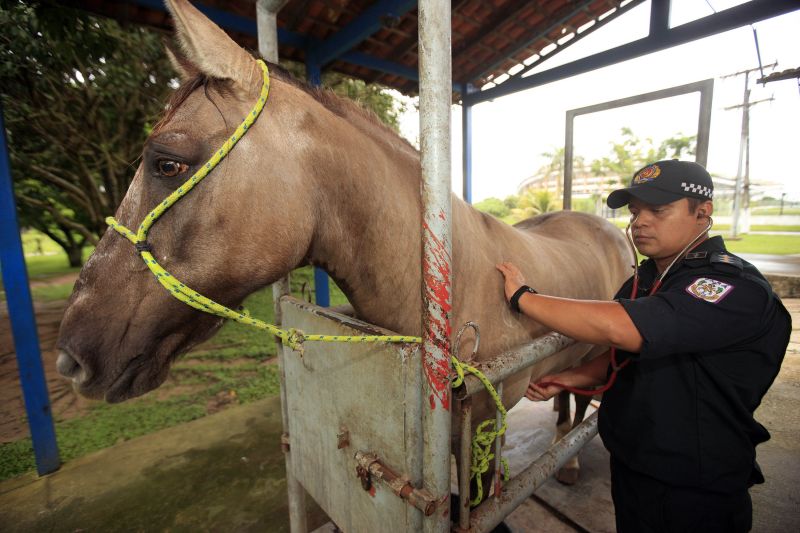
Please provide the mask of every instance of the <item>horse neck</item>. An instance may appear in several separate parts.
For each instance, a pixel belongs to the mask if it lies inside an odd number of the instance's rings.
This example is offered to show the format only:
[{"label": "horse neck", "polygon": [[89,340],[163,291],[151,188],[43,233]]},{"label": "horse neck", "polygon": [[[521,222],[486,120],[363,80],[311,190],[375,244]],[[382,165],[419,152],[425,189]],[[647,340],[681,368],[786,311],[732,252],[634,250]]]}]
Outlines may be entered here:
[{"label": "horse neck", "polygon": [[[351,124],[336,116],[337,135],[329,135],[333,125],[319,124],[312,164],[315,174],[317,224],[306,259],[311,263],[325,269],[343,290],[360,318],[401,333],[418,335],[421,330],[421,262],[422,244],[419,154],[398,137],[369,124]],[[453,325],[472,319],[487,324],[497,320],[497,309],[504,305],[501,278],[493,265],[502,260],[525,261],[522,233],[473,209],[453,196],[452,225]],[[507,343],[513,346],[519,335],[515,332]]]},{"label": "horse neck", "polygon": [[355,125],[339,117],[334,117],[338,135],[330,135],[330,125],[321,124],[313,159],[316,190],[317,224],[307,256],[308,263],[323,267],[342,289],[361,318],[398,332],[419,334],[421,303],[420,280],[420,239],[419,156],[406,142],[375,124],[365,123]]}]

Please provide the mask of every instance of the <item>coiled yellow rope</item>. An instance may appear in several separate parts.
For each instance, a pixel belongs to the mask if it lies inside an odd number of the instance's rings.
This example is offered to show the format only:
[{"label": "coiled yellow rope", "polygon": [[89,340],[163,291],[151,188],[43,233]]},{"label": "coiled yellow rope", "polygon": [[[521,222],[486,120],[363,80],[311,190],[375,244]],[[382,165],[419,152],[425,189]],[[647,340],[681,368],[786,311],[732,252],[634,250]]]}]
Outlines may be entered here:
[{"label": "coiled yellow rope", "polygon": [[[342,336],[307,334],[293,328],[286,330],[252,317],[246,310],[235,311],[204,296],[181,282],[164,269],[156,260],[147,241],[148,232],[161,215],[188,193],[222,161],[258,118],[268,98],[270,85],[268,65],[259,60],[263,75],[263,84],[258,101],[232,135],[214,155],[191,177],[146,216],[135,234],[113,217],[106,217],[106,221],[112,229],[133,243],[144,262],[159,282],[174,297],[197,310],[261,329],[279,337],[284,344],[302,353],[304,341],[365,343],[371,342],[422,343],[422,338],[413,336]],[[458,375],[452,386],[457,388],[463,381],[465,370],[477,376],[490,393],[502,415],[502,424],[499,430],[494,430],[495,420],[487,420],[479,425],[472,443],[472,458],[471,477],[478,476],[478,494],[471,504],[476,505],[482,500],[483,492],[480,475],[488,470],[490,460],[495,458],[490,449],[494,440],[506,431],[506,412],[493,386],[479,370],[452,357],[452,363]],[[508,479],[508,468],[504,461],[504,468]]]},{"label": "coiled yellow rope", "polygon": [[[477,505],[483,500],[483,490],[482,475],[489,470],[490,462],[495,456],[492,449],[495,440],[503,435],[507,428],[507,412],[495,388],[482,372],[469,364],[461,362],[452,355],[451,359],[456,375],[453,379],[452,384],[453,389],[459,387],[463,382],[466,372],[473,374],[480,380],[492,398],[498,410],[501,414],[501,422],[499,430],[495,419],[488,419],[481,423],[476,429],[471,445],[472,456],[470,472],[470,479],[476,479],[477,493],[470,503],[473,507]],[[504,471],[504,480],[509,480],[509,466],[506,460],[502,456],[500,460]]]}]

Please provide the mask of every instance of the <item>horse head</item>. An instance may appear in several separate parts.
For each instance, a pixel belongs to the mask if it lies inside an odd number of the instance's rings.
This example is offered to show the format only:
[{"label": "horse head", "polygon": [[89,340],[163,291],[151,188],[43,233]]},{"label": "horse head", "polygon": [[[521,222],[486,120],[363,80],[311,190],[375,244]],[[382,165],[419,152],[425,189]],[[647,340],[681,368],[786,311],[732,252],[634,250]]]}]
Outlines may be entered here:
[{"label": "horse head", "polygon": [[[296,126],[297,116],[280,110],[297,107],[286,101],[297,97],[296,91],[274,91],[260,117],[202,183],[161,215],[146,236],[153,258],[187,286],[231,308],[239,305],[248,294],[276,280],[304,261],[315,226],[314,211],[307,205],[315,189],[300,177],[307,175],[302,153],[308,141]],[[57,366],[60,373],[72,379],[81,394],[117,403],[155,388],[165,381],[171,361],[194,345],[212,336],[223,320],[191,309],[162,289],[132,244],[120,234],[109,228],[80,273],[63,319],[58,342],[60,351]],[[260,64],[185,0],[169,1],[183,53],[174,59],[183,81],[170,102],[164,116],[145,143],[142,158],[127,193],[116,213],[116,220],[135,231],[147,215],[207,163],[251,111],[261,93],[265,78]]]}]

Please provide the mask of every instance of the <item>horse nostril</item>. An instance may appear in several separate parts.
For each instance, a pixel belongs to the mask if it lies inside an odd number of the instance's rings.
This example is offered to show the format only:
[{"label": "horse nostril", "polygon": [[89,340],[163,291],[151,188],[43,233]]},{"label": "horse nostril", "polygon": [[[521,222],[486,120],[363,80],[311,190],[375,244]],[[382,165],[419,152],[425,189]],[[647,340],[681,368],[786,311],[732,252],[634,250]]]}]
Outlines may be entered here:
[{"label": "horse nostril", "polygon": [[[59,373],[65,377],[74,379],[79,382],[86,375],[82,371],[83,369],[78,361],[70,355],[63,351],[60,351],[57,359],[56,366]],[[78,379],[79,375],[81,379]]]}]

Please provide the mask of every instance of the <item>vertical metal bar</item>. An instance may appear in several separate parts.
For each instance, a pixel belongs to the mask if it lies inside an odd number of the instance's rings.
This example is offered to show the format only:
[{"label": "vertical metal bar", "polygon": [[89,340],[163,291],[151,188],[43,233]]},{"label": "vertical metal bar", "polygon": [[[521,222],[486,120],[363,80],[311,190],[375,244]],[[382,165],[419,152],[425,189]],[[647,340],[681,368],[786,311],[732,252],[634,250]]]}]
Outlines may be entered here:
[{"label": "vertical metal bar", "polygon": [[472,134],[473,122],[472,105],[466,104],[464,98],[471,90],[471,86],[465,83],[461,85],[462,105],[462,166],[463,172],[462,195],[463,200],[468,203],[472,204]]},{"label": "vertical metal bar", "polygon": [[[423,488],[423,460],[424,438],[422,426],[422,413],[425,406],[423,402],[423,381],[422,350],[416,347],[412,351],[404,366],[407,373],[405,395],[405,417],[406,455],[405,459],[406,469],[415,488]],[[407,521],[410,531],[421,531],[423,527],[423,514],[412,506],[407,507]]]},{"label": "vertical metal bar", "polygon": [[[277,63],[279,58],[277,32],[277,13],[287,0],[258,0],[257,7],[257,18],[259,53],[266,60]],[[308,532],[305,496],[305,490],[294,475],[290,444],[284,448],[284,453],[290,526],[291,533],[304,533]],[[288,406],[286,392],[286,384],[283,348],[280,339],[276,338],[277,355],[279,364],[280,391],[282,424],[284,435],[289,433]],[[290,293],[290,280],[288,275],[272,284],[273,299],[274,321],[279,327],[282,323],[281,297]]]},{"label": "vertical metal bar", "polygon": [[669,31],[669,20],[671,5],[671,0],[651,0],[649,28],[649,37],[657,37],[663,35]]},{"label": "vertical metal bar", "polygon": [[[495,448],[494,452],[495,458],[495,472],[494,495],[495,498],[499,498],[502,490],[502,473],[503,471],[501,458],[502,446],[502,439],[499,435],[495,440]],[[502,415],[500,411],[496,410],[495,430],[499,431],[502,421]],[[496,391],[499,397],[502,398],[503,390],[503,383],[501,382],[496,387]]]},{"label": "vertical metal bar", "polygon": [[461,417],[460,445],[458,466],[459,500],[460,505],[459,510],[459,527],[463,530],[468,529],[470,518],[470,498],[471,450],[472,430],[471,426],[472,406],[471,398],[459,401]]},{"label": "vertical metal bar", "polygon": [[20,377],[38,473],[43,475],[59,469],[60,461],[52,417],[51,408],[41,357],[38,336],[17,218],[2,108],[0,101],[0,264]]},{"label": "vertical metal bar", "polygon": [[707,167],[709,144],[714,83],[714,79],[703,81],[700,91],[700,107],[698,121],[698,129],[696,148],[696,162]]},{"label": "vertical metal bar", "polygon": [[451,5],[449,0],[421,0],[418,5],[419,35],[420,115],[423,221],[423,365],[426,379],[424,383],[426,406],[423,410],[424,447],[423,464],[425,487],[439,502],[436,512],[424,522],[424,530],[442,532],[449,531],[451,392],[450,384],[451,240],[451,186],[450,113],[452,82],[451,53]]},{"label": "vertical metal bar", "polygon": [[278,47],[277,14],[279,10],[286,4],[288,0],[258,0],[256,6],[256,10],[258,41],[258,46],[261,57],[270,62],[277,63],[279,59]]},{"label": "vertical metal bar", "polygon": [[571,210],[573,169],[573,156],[574,146],[573,142],[574,128],[574,119],[575,115],[571,110],[566,113],[564,164],[563,210]]},{"label": "vertical metal bar", "polygon": [[[284,360],[285,356],[281,341],[277,339],[280,385],[281,411],[282,423],[284,434],[289,434],[289,444],[284,449],[290,528],[291,533],[308,533],[306,506],[306,491],[294,475],[291,451],[291,439],[286,388],[285,364]],[[289,276],[273,283],[273,300],[275,312],[275,322],[278,326],[282,326],[282,311],[280,307],[281,297],[290,293]]]},{"label": "vertical metal bar", "polygon": [[745,71],[745,84],[742,109],[742,122],[740,138],[739,154],[734,194],[734,202],[731,227],[731,238],[734,239],[739,236],[739,229],[743,200],[743,169],[745,157],[745,148],[747,141],[747,129],[749,118],[748,112],[749,108],[749,97],[750,93],[749,84],[749,71]]}]

